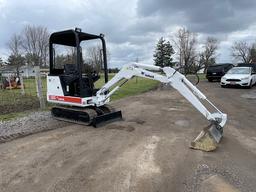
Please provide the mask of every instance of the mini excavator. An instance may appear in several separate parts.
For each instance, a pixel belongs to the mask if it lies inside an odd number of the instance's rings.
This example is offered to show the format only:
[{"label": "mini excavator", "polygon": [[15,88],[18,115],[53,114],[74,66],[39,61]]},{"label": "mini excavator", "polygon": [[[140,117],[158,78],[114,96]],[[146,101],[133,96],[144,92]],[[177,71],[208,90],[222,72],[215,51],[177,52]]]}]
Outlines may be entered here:
[{"label": "mini excavator", "polygon": [[[82,32],[79,28],[52,33],[50,37],[49,43],[50,71],[47,77],[47,101],[56,104],[51,110],[53,117],[57,119],[85,125],[91,125],[95,127],[104,122],[122,119],[122,115],[121,111],[115,109],[108,104],[111,96],[123,86],[126,82],[134,77],[139,77],[151,79],[169,85],[175,89],[191,103],[210,123],[209,127],[204,128],[191,144],[190,148],[197,149],[204,151],[210,151],[215,150],[223,135],[223,128],[226,123],[227,115],[223,113],[195,86],[182,74],[173,68],[169,67],[161,67],[139,63],[132,63],[124,65],[118,73],[109,81],[108,75],[106,45],[103,34],[97,35]],[[86,43],[93,40],[98,40],[101,45],[101,65],[104,71],[104,78],[105,84],[99,89],[95,89],[95,82],[100,79],[100,74],[94,71],[86,70],[86,65],[83,59],[82,50],[80,43]],[[73,63],[57,63],[59,62],[55,55],[55,45],[61,45],[70,47],[75,50]],[[205,107],[211,108],[212,113]]]}]

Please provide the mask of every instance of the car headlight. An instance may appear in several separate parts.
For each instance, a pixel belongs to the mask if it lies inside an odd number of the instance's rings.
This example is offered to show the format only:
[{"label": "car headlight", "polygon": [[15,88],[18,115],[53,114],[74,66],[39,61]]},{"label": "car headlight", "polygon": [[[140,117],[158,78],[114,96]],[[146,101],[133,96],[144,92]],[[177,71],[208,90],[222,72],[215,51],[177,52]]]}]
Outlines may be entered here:
[{"label": "car headlight", "polygon": [[241,80],[249,80],[249,77],[243,77],[245,78],[241,78]]},{"label": "car headlight", "polygon": [[221,79],[226,80],[224,79],[228,79],[227,78],[223,76]]}]

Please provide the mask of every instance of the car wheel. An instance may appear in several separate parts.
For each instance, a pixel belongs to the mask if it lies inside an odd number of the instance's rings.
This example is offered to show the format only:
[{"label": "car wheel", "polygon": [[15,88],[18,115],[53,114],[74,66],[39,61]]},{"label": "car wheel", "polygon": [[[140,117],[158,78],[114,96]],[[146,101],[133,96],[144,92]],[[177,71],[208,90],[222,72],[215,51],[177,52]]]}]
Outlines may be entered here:
[{"label": "car wheel", "polygon": [[223,88],[227,87],[225,85],[221,85],[222,89]]}]

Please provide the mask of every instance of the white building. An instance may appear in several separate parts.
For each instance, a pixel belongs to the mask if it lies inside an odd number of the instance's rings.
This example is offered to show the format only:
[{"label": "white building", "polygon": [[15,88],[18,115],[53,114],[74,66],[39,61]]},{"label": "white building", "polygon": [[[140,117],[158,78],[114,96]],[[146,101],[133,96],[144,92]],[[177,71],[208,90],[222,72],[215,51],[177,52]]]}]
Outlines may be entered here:
[{"label": "white building", "polygon": [[[35,77],[36,75],[36,67],[34,66],[21,66],[19,69],[19,75],[23,76],[21,77],[27,77],[25,78],[31,77]],[[8,77],[13,75],[13,76],[17,74],[17,70],[15,66],[9,66],[8,65],[0,67],[0,74],[4,77]]]}]

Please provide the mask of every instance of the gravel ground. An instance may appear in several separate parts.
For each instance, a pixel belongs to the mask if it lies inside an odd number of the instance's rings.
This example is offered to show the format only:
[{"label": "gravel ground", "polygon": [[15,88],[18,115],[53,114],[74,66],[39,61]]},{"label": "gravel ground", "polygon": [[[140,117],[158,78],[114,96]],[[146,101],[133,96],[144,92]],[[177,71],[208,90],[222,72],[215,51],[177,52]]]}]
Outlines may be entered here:
[{"label": "gravel ground", "polygon": [[249,99],[256,99],[256,90],[253,90],[249,91],[249,92],[242,95],[242,97]]},{"label": "gravel ground", "polygon": [[64,122],[56,120],[52,118],[50,112],[46,111],[42,112],[35,112],[30,114],[25,117],[19,118],[13,120],[0,122],[0,137],[6,137],[22,133],[22,135],[26,135],[43,131],[57,128],[62,127],[69,124]]},{"label": "gravel ground", "polygon": [[[256,100],[251,97],[244,97],[245,94],[254,95],[256,86],[251,89],[223,89],[217,83],[200,82],[199,87],[216,106],[228,114],[228,121],[224,129],[224,138],[215,152],[204,152],[196,150],[192,150],[188,147],[190,143],[208,122],[182,97],[174,90],[157,90],[119,100],[113,103],[116,108],[122,110],[125,120],[108,124],[96,129],[90,127],[73,124],[63,124],[50,118],[48,113],[34,114],[30,117],[21,119],[14,123],[15,131],[21,127],[26,130],[62,127],[59,129],[55,129],[0,144],[0,191],[9,192],[25,192],[29,191],[38,192],[44,191],[51,192],[77,192],[81,191],[96,192],[139,192],[143,191],[152,192],[179,191],[190,192],[251,192],[256,191],[256,129],[255,125],[256,117],[255,109]],[[5,129],[11,127],[11,122],[4,123]]]}]

